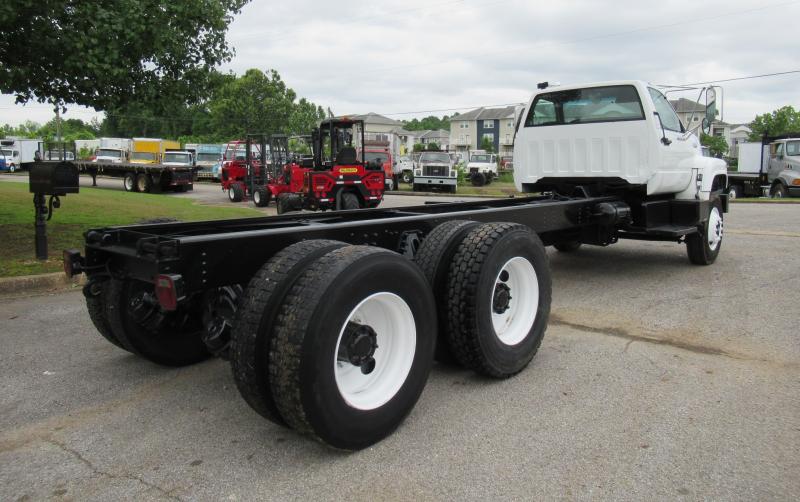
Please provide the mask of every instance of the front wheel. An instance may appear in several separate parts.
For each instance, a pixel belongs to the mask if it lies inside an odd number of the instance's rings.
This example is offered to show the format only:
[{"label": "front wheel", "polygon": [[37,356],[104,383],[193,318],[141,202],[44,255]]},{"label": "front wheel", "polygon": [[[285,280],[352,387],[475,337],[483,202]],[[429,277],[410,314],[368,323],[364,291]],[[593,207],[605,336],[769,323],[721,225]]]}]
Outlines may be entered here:
[{"label": "front wheel", "polygon": [[711,202],[707,220],[702,224],[698,226],[698,232],[686,236],[687,253],[690,260],[693,264],[702,265],[708,265],[713,263],[716,259],[720,251],[723,237],[723,215],[720,201],[717,199]]},{"label": "front wheel", "polygon": [[230,185],[228,192],[228,197],[231,202],[241,202],[243,199],[244,193],[241,185],[237,183]]},{"label": "front wheel", "polygon": [[137,191],[136,180],[134,173],[125,173],[123,181],[124,190],[127,192],[132,192]]},{"label": "front wheel", "polygon": [[253,193],[253,200],[254,204],[258,207],[268,207],[271,197],[271,192],[263,187],[258,187]]},{"label": "front wheel", "polygon": [[742,190],[739,186],[735,185],[731,185],[728,190],[728,191],[729,200],[734,200],[742,196]]},{"label": "front wheel", "polygon": [[771,194],[773,198],[784,198],[788,197],[788,190],[783,184],[779,183],[772,188]]},{"label": "front wheel", "polygon": [[307,267],[289,292],[276,319],[270,353],[272,394],[282,417],[298,432],[311,436],[332,447],[348,450],[358,450],[369,446],[388,436],[404,419],[416,403],[426,383],[432,364],[436,332],[435,302],[424,275],[413,262],[393,252],[368,246],[348,246],[327,253]]},{"label": "front wheel", "polygon": [[412,173],[408,171],[404,171],[402,174],[402,181],[407,184],[411,184],[413,179]]}]

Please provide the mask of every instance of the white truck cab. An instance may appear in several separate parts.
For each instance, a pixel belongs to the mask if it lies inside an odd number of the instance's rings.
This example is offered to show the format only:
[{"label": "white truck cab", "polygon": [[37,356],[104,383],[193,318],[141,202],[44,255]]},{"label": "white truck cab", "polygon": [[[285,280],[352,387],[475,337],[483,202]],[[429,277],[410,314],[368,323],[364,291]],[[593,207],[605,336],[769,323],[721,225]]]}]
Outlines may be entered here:
[{"label": "white truck cab", "polygon": [[192,167],[194,164],[194,155],[189,151],[176,151],[168,151],[163,154],[162,164],[168,166],[185,166]]},{"label": "white truck cab", "polygon": [[491,183],[492,180],[497,177],[497,156],[480,150],[470,153],[469,160],[467,164],[467,169],[468,175],[473,186],[482,186]]},{"label": "white truck cab", "polygon": [[724,189],[726,185],[726,166],[723,160],[703,156],[698,138],[685,130],[679,118],[664,95],[656,88],[644,82],[622,80],[571,86],[563,86],[540,89],[531,99],[524,111],[516,133],[514,152],[515,166],[515,182],[518,190],[525,192],[545,191],[577,184],[603,186],[640,192],[647,196],[670,195],[679,200],[708,200],[712,191]]}]

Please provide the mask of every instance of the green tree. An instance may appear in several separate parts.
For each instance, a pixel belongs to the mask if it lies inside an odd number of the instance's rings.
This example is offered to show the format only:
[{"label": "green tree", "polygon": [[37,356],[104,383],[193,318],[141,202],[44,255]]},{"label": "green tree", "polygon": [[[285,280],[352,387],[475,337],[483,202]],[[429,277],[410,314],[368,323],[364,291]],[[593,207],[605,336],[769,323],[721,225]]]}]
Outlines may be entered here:
[{"label": "green tree", "polygon": [[750,136],[750,141],[760,141],[763,136],[775,136],[789,133],[800,132],[800,111],[795,110],[793,106],[787,105],[769,113],[756,116],[750,126],[752,132]]},{"label": "green tree", "polygon": [[441,129],[449,131],[450,127],[449,118],[446,114],[441,118],[430,116],[426,117],[421,120],[415,118],[410,121],[405,121],[403,124],[403,128],[410,131],[429,130],[439,130]]},{"label": "green tree", "polygon": [[326,114],[325,109],[310,102],[302,97],[294,106],[288,119],[286,132],[289,134],[301,135],[302,134],[309,134],[314,127],[323,119],[326,118]]},{"label": "green tree", "polygon": [[34,100],[59,106],[73,103],[105,110],[134,102],[142,103],[164,101],[194,102],[203,97],[216,65],[231,59],[234,51],[228,46],[225,35],[232,18],[248,0],[151,0],[146,2],[138,0],[6,0],[0,4],[0,92],[16,94],[18,104]]},{"label": "green tree", "polygon": [[419,143],[415,143],[413,147],[413,151],[416,152],[420,152],[424,151],[425,147],[423,144]]},{"label": "green tree", "polygon": [[702,133],[700,138],[702,146],[707,146],[713,157],[720,157],[729,151],[729,147],[724,137],[720,136],[714,136]]},{"label": "green tree", "polygon": [[483,137],[481,141],[480,148],[488,153],[494,153],[494,143],[489,138],[485,137]]},{"label": "green tree", "polygon": [[435,142],[430,142],[425,145],[425,149],[429,151],[440,151],[440,146]]}]

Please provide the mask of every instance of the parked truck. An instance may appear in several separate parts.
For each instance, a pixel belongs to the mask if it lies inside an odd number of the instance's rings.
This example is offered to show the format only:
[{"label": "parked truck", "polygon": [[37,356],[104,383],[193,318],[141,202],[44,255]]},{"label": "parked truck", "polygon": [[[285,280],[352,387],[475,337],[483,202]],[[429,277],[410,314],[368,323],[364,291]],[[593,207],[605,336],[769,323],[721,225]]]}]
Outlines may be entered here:
[{"label": "parked truck", "polygon": [[132,138],[130,162],[137,164],[156,164],[161,163],[163,154],[170,150],[181,150],[181,145],[178,141],[152,138]]},{"label": "parked truck", "polygon": [[99,145],[95,152],[94,157],[92,161],[99,164],[110,163],[124,163],[129,162],[131,146],[131,140],[126,138],[111,138],[105,137],[99,139]]},{"label": "parked truck", "polygon": [[489,183],[497,177],[497,156],[483,151],[475,151],[470,153],[469,160],[467,164],[467,172],[470,180],[473,186],[482,186]]},{"label": "parked truck", "polygon": [[412,187],[414,191],[427,191],[433,189],[442,190],[452,193],[456,193],[457,187],[457,169],[455,165],[454,160],[447,152],[431,151],[426,151],[421,153],[415,166]]},{"label": "parked truck", "polygon": [[0,169],[13,172],[27,168],[34,161],[38,151],[40,156],[44,154],[41,150],[42,139],[13,138],[7,138],[0,140],[0,157],[2,157],[2,162],[0,162]]},{"label": "parked truck", "polygon": [[225,145],[217,144],[186,144],[186,150],[194,150],[197,176],[198,179],[214,179],[214,167],[221,164]]},{"label": "parked truck", "polygon": [[729,172],[729,195],[732,200],[738,197],[749,197],[770,196],[774,198],[781,198],[791,196],[800,196],[800,133],[773,137],[764,137],[761,142],[739,143],[737,170]]},{"label": "parked truck", "polygon": [[252,408],[267,419],[339,449],[360,450],[385,438],[403,421],[420,397],[435,358],[450,360],[489,378],[510,378],[524,369],[536,354],[547,327],[551,303],[551,276],[545,246],[576,253],[582,245],[606,246],[624,239],[685,243],[690,263],[709,266],[721,252],[724,214],[727,210],[725,162],[702,156],[698,138],[685,130],[662,92],[641,81],[617,81],[554,88],[542,84],[521,113],[514,149],[516,188],[532,196],[470,202],[452,202],[412,207],[299,214],[247,219],[97,228],[85,232],[85,252],[64,251],[66,274],[87,274],[85,294],[89,316],[100,334],[122,350],[163,365],[184,366],[217,354],[229,358],[238,390]]}]

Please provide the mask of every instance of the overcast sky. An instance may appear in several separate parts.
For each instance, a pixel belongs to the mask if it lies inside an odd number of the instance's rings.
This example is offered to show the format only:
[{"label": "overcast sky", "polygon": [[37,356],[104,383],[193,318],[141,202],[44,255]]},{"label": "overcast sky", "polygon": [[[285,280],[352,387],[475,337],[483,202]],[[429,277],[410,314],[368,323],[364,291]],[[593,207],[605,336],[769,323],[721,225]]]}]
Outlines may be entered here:
[{"label": "overcast sky", "polygon": [[[618,79],[642,79],[658,84],[683,84],[800,69],[800,40],[796,23],[800,16],[800,1],[731,0],[721,1],[564,0],[544,2],[525,0],[409,0],[398,2],[350,0],[342,2],[295,0],[288,2],[253,0],[232,23],[228,38],[236,53],[234,60],[222,69],[242,73],[248,68],[275,69],[297,93],[339,114],[377,112],[399,119],[453,113],[439,110],[526,102],[539,81],[570,83]],[[748,122],[756,115],[787,104],[800,108],[800,72],[789,75],[724,83],[724,119],[729,122]],[[29,119],[44,122],[53,116],[50,108],[42,104],[14,105],[12,95],[0,97],[0,123],[17,124]],[[94,111],[71,106],[66,117],[90,119]],[[696,91],[681,95],[697,99]]]}]

